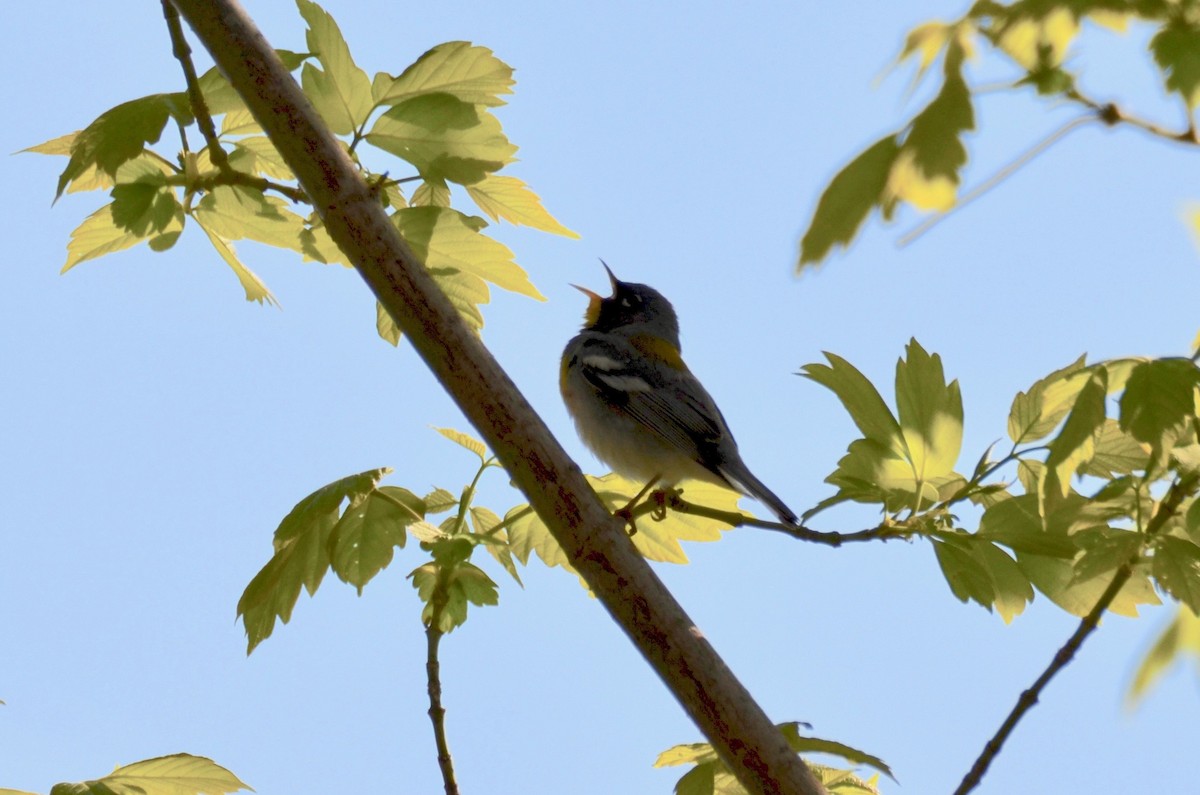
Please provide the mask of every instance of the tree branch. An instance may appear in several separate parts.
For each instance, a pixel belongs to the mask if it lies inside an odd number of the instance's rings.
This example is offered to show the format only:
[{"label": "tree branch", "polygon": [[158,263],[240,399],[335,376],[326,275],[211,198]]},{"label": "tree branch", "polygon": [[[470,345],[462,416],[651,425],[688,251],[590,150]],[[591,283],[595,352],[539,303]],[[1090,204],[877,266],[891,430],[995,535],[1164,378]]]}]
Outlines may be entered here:
[{"label": "tree branch", "polygon": [[1143,549],[1177,511],[1183,499],[1195,492],[1200,482],[1200,475],[1190,473],[1174,483],[1159,505],[1145,530],[1145,538],[1137,553],[1118,567],[1109,585],[1069,639],[1053,657],[1050,664],[1031,686],[1020,695],[1016,704],[995,734],[986,744],[980,755],[953,794],[965,795],[978,786],[990,765],[1020,720],[1038,701],[1041,694],[1052,678],[1071,661],[1089,635],[1096,629],[1103,614],[1110,606],[1132,575]]},{"label": "tree branch", "polygon": [[[682,513],[713,519],[737,527],[752,527],[779,532],[800,540],[837,547],[847,543],[910,537],[914,532],[901,525],[881,525],[877,527],[853,532],[817,531],[805,527],[764,520],[736,511],[728,511],[688,502],[676,493],[671,492],[665,496],[667,506]],[[651,512],[635,510],[634,515]]]},{"label": "tree branch", "polygon": [[[443,608],[447,597],[444,584],[440,582],[431,597],[432,608],[430,624],[426,627],[427,645],[427,687],[430,704],[428,712],[433,727],[438,763],[442,776],[446,795],[458,795],[459,792],[445,729],[445,709],[441,702],[440,664],[438,656],[439,645],[444,633],[438,628]],[[439,571],[439,580],[443,574]]]},{"label": "tree branch", "polygon": [[357,170],[257,28],[232,0],[173,0],[294,173],[324,221],[327,230],[529,500],[589,587],[650,663],[740,781],[753,793],[823,793],[823,788],[636,551],[619,521],[610,516],[575,465],[487,350],[459,316],[403,240]]}]

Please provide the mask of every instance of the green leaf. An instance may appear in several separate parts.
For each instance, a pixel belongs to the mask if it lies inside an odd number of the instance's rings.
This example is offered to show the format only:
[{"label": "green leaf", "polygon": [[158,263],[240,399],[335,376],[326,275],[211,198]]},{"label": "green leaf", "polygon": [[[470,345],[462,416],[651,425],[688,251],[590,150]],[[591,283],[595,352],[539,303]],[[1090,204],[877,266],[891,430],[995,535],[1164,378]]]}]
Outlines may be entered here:
[{"label": "green leaf", "polygon": [[426,180],[444,180],[466,185],[479,182],[511,161],[517,149],[505,136],[497,119],[482,106],[465,102],[447,93],[432,93],[414,97],[397,104],[379,118],[366,138],[368,142],[411,163]]},{"label": "green leaf", "polygon": [[423,498],[426,505],[426,514],[438,514],[458,507],[459,503],[459,499],[452,493],[442,488],[436,488]]},{"label": "green leaf", "polygon": [[237,613],[242,619],[248,635],[248,653],[272,633],[276,618],[288,623],[302,587],[313,596],[330,565],[329,540],[338,521],[341,505],[348,500],[351,505],[359,505],[374,490],[379,480],[392,470],[383,467],[341,479],[319,489],[300,501],[281,522],[274,535],[274,553],[271,559],[250,582],[238,603]]},{"label": "green leaf", "polygon": [[261,303],[269,303],[279,307],[278,301],[257,275],[242,263],[238,258],[231,242],[206,227],[198,218],[197,223],[205,233],[213,247],[225,262],[234,272],[245,292],[246,300]]},{"label": "green leaf", "polygon": [[72,142],[70,160],[58,180],[56,198],[60,197],[68,184],[93,166],[110,175],[114,175],[122,164],[141,155],[147,143],[157,142],[171,114],[184,121],[190,121],[190,112],[179,94],[156,94],[120,104],[102,114],[76,136]]},{"label": "green leaf", "polygon": [[1019,392],[1014,399],[1008,421],[1008,435],[1015,444],[1041,439],[1051,433],[1069,412],[1079,391],[1087,381],[1087,376],[1082,372],[1087,355],[1082,355],[1075,362],[1055,371],[1033,384],[1027,392]]},{"label": "green leaf", "polygon": [[[1067,612],[1082,618],[1089,613],[1111,581],[1111,576],[1099,576],[1083,581],[1075,581],[1072,562],[1026,553],[1017,553],[1017,563],[1036,588]],[[1139,565],[1110,607],[1110,611],[1116,614],[1131,617],[1137,617],[1137,606],[1141,604],[1157,604],[1161,603],[1148,579],[1146,567]]]},{"label": "green leaf", "polygon": [[422,206],[451,207],[451,192],[445,181],[438,179],[423,181],[413,193],[410,205],[414,207]]},{"label": "green leaf", "polygon": [[846,360],[832,353],[824,352],[831,365],[816,363],[805,365],[801,374],[833,391],[865,438],[879,443],[901,458],[907,456],[900,425],[875,387],[861,372]]},{"label": "green leaf", "polygon": [[[68,255],[61,272],[65,273],[79,263],[131,247],[146,240],[156,250],[164,250],[176,241],[185,225],[182,208],[170,191],[161,192],[170,196],[160,196],[158,191],[153,191],[146,218],[139,220],[131,217],[131,195],[124,196],[125,206],[119,210],[117,201],[104,206],[86,218],[71,234],[71,239],[67,247]],[[145,230],[147,234],[140,234],[118,223],[115,212],[130,226]],[[162,211],[168,207],[173,210],[166,223],[162,224]],[[144,200],[146,196],[141,194],[140,199]]]},{"label": "green leaf", "polygon": [[899,147],[896,135],[889,135],[878,141],[857,157],[833,178],[823,193],[801,242],[798,271],[802,271],[806,264],[819,262],[826,258],[835,246],[848,247],[870,212],[883,201],[888,179],[899,152]]},{"label": "green leaf", "polygon": [[1150,461],[1149,453],[1145,445],[1138,442],[1130,435],[1121,429],[1118,421],[1112,418],[1107,418],[1095,437],[1095,448],[1092,458],[1080,467],[1079,473],[1110,479],[1117,475],[1126,475],[1145,470]]},{"label": "green leaf", "polygon": [[581,238],[578,234],[564,226],[546,211],[537,195],[530,190],[523,181],[513,177],[492,175],[466,187],[468,194],[484,213],[496,221],[503,219],[515,225],[524,225],[547,232],[575,239]]},{"label": "green leaf", "polygon": [[819,753],[837,756],[855,765],[867,765],[895,780],[894,776],[889,766],[880,758],[839,742],[811,737],[804,737],[799,734],[800,723],[795,722],[776,724],[791,748],[799,753]]},{"label": "green leaf", "polygon": [[1106,415],[1105,399],[1108,391],[1107,372],[1103,367],[1093,370],[1090,378],[1080,391],[1059,435],[1050,443],[1046,463],[1047,470],[1046,491],[1052,493],[1056,485],[1064,497],[1069,493],[1071,476],[1084,464],[1092,458],[1095,450],[1095,440],[1105,421]]},{"label": "green leaf", "polygon": [[294,180],[295,176],[273,144],[266,136],[259,135],[245,137],[238,140],[233,151],[234,156],[241,151],[252,156],[251,163],[248,169],[265,177],[282,180]]},{"label": "green leaf", "polygon": [[953,593],[961,602],[974,601],[990,611],[995,608],[1006,623],[1011,623],[1012,619],[1023,611],[1026,604],[1033,599],[1033,591],[1028,579],[1009,556],[989,542],[977,540],[965,534],[939,539],[931,539],[939,564]]},{"label": "green leaf", "polygon": [[[484,571],[456,555],[420,566],[410,574],[419,596],[426,604],[422,614],[422,619],[428,627],[433,625],[436,601],[442,600],[436,628],[442,632],[449,632],[466,621],[469,605],[484,606],[498,604],[498,587]],[[459,539],[440,543],[452,548],[465,549],[468,555],[472,544]],[[439,588],[444,589],[439,596]]]},{"label": "green leaf", "polygon": [[465,320],[477,329],[482,326],[482,318],[477,305],[488,302],[490,296],[485,280],[505,289],[540,300],[546,299],[529,280],[525,271],[512,261],[512,252],[505,246],[479,233],[471,219],[454,210],[436,207],[411,207],[398,210],[392,217],[402,235]]},{"label": "green leaf", "polygon": [[345,255],[331,238],[315,211],[306,221],[306,226],[299,234],[300,247],[305,261],[316,261],[326,264],[339,264],[345,267],[350,267]]},{"label": "green leaf", "polygon": [[382,105],[391,105],[416,96],[432,93],[447,93],[467,103],[488,106],[497,106],[505,104],[499,95],[512,93],[512,68],[494,56],[490,49],[463,41],[453,41],[438,45],[425,53],[399,76],[394,78],[382,73],[376,75],[372,88],[375,101]]},{"label": "green leaf", "polygon": [[1078,549],[1066,533],[1048,531],[1039,512],[1039,500],[1036,493],[1028,493],[998,502],[990,506],[981,517],[977,537],[984,540],[1003,544],[1018,552],[1025,552],[1067,559],[1073,558]]},{"label": "green leaf", "polygon": [[1186,605],[1194,612],[1200,612],[1200,547],[1190,540],[1168,536],[1161,536],[1156,540],[1152,569],[1156,582],[1168,593],[1177,600]]},{"label": "green leaf", "polygon": [[899,421],[916,478],[923,481],[951,474],[961,449],[963,420],[962,402],[958,381],[946,384],[941,359],[937,354],[930,355],[912,338],[906,348],[906,358],[898,360],[896,370],[896,392]]},{"label": "green leaf", "polygon": [[1200,666],[1200,616],[1181,604],[1175,617],[1156,640],[1138,667],[1126,696],[1127,703],[1132,705],[1142,698],[1178,657],[1189,653]]},{"label": "green leaf", "polygon": [[1116,570],[1139,554],[1145,538],[1138,533],[1106,528],[1099,528],[1077,535],[1082,552],[1074,561],[1071,583],[1079,583],[1103,577],[1105,581],[1109,581]]},{"label": "green leaf", "polygon": [[231,772],[207,758],[185,754],[176,754],[141,761],[118,767],[105,777],[74,784],[57,784],[51,790],[51,795],[222,795],[250,788]]},{"label": "green leaf", "polygon": [[465,433],[449,428],[434,427],[435,430],[444,437],[473,453],[479,457],[481,463],[486,462],[489,456],[488,449],[484,443]]},{"label": "green leaf", "polygon": [[395,547],[405,547],[407,526],[425,516],[425,504],[420,498],[405,489],[392,486],[383,486],[375,489],[358,502],[348,507],[330,535],[329,545],[332,568],[340,579],[355,586],[360,596],[364,586],[392,561]]},{"label": "green leaf", "polygon": [[1195,391],[1200,382],[1200,369],[1189,359],[1156,359],[1138,364],[1131,373],[1120,401],[1120,427],[1136,439],[1151,446],[1153,460],[1160,461],[1186,431],[1190,419],[1196,415]]},{"label": "green leaf", "polygon": [[[661,522],[648,515],[637,518],[637,532],[630,537],[637,551],[649,560],[682,564],[689,560],[678,541],[715,541],[731,525],[712,519],[668,510]],[[509,523],[508,538],[513,554],[525,565],[534,553],[548,566],[561,566],[572,572],[567,556],[540,518],[525,504],[510,509],[504,520]],[[613,473],[602,477],[586,476],[589,482],[607,509],[613,511],[625,507],[644,485]],[[684,498],[691,502],[723,511],[736,511],[740,495],[730,489],[697,481],[684,481],[680,486]]]},{"label": "green leaf", "polygon": [[297,0],[297,5],[308,26],[306,37],[308,49],[315,54],[324,71],[308,63],[304,64],[301,75],[301,82],[304,91],[335,134],[350,135],[365,122],[374,105],[371,93],[371,83],[367,74],[356,65],[338,26],[332,17],[316,3],[309,0]]},{"label": "green leaf", "polygon": [[300,234],[305,224],[302,218],[289,210],[284,200],[244,186],[218,186],[204,196],[191,213],[209,232],[227,240],[249,239],[265,244],[302,252]]},{"label": "green leaf", "polygon": [[955,204],[960,169],[967,162],[967,151],[961,140],[962,133],[975,127],[970,91],[962,75],[961,68],[964,55],[961,44],[954,42],[947,47],[944,63],[944,83],[937,97],[915,117],[888,176],[886,194],[925,210],[946,211]]},{"label": "green leaf", "polygon": [[1150,42],[1150,48],[1156,62],[1163,73],[1167,90],[1180,93],[1189,109],[1193,111],[1200,102],[1200,28],[1179,13],[1157,32]]},{"label": "green leaf", "polygon": [[480,538],[485,545],[488,552],[514,579],[518,585],[523,585],[515,564],[508,542],[507,532],[503,529],[495,529],[501,522],[501,518],[488,508],[472,506],[469,510],[472,522],[474,534]]}]

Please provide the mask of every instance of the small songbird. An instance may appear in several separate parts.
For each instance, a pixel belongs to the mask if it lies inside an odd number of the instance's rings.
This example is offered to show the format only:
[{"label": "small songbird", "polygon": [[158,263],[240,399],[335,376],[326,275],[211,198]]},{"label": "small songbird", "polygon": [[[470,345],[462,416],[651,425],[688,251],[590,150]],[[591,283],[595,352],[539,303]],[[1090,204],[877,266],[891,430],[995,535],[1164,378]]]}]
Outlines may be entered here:
[{"label": "small songbird", "polygon": [[561,363],[560,386],[564,401],[583,441],[602,460],[623,476],[668,489],[683,479],[696,479],[728,487],[764,503],[783,523],[798,524],[797,516],[747,468],[741,457],[736,442],[714,400],[681,358],[678,320],[674,308],[662,294],[648,285],[620,282],[605,263],[614,293],[606,298],[576,285],[589,299],[583,330],[566,345]]}]

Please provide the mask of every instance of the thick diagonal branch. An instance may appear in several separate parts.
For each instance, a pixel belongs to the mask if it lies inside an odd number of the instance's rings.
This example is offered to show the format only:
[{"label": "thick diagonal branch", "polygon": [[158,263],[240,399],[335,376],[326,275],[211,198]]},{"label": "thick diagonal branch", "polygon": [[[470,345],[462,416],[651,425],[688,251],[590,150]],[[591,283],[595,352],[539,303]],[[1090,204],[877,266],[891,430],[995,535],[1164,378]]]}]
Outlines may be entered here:
[{"label": "thick diagonal branch", "polygon": [[[630,543],[620,522],[611,517],[556,440],[472,331],[463,322],[406,245],[356,169],[256,27],[233,0],[173,0],[272,141],[323,218],[327,230],[457,404],[493,450],[600,601],[644,655],[737,776],[751,792],[816,794],[824,791]],[[580,698],[590,697],[588,688],[580,687]]]}]

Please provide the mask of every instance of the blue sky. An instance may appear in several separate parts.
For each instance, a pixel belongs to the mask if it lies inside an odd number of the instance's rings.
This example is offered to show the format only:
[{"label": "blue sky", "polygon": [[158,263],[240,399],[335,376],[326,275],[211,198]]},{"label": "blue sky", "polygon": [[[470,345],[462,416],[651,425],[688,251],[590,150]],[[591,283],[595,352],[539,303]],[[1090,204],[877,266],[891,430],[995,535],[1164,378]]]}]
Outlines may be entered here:
[{"label": "blue sky", "polygon": [[[517,70],[516,93],[499,115],[521,158],[513,169],[582,240],[494,226],[548,299],[545,304],[497,291],[486,311],[485,341],[586,471],[605,471],[579,443],[557,393],[557,355],[579,324],[585,301],[568,283],[605,287],[599,256],[621,277],[658,287],[680,311],[686,359],[719,401],[753,470],[798,511],[832,493],[822,482],[855,434],[834,397],[794,373],[827,349],[852,361],[890,395],[893,363],[914,335],[962,385],[966,417],[963,470],[1003,431],[1012,394],[1077,356],[1184,354],[1197,331],[1197,254],[1182,217],[1200,172],[1195,154],[1126,130],[1084,129],[909,248],[894,243],[918,218],[870,225],[853,249],[800,279],[793,274],[797,243],[825,183],[849,158],[912,114],[906,70],[879,81],[910,26],[963,11],[961,3],[462,3],[416,7],[326,0],[363,69],[397,72],[435,43],[463,38],[489,47]],[[24,153],[0,158],[9,264],[0,306],[4,576],[0,578],[0,786],[46,792],[54,782],[99,777],[118,764],[181,750],[214,758],[260,792],[439,791],[425,692],[420,605],[405,576],[421,559],[409,548],[361,596],[332,578],[248,659],[234,609],[243,587],[269,557],[271,532],[296,501],[326,482],[379,465],[397,468],[388,482],[422,492],[439,484],[457,493],[473,474],[473,459],[429,429],[466,423],[411,350],[376,339],[372,298],[354,273],[247,243],[238,249],[280,299],[282,310],[246,303],[234,277],[193,229],[167,255],[136,248],[59,274],[70,232],[103,198],[73,194],[50,206],[62,160]],[[816,734],[858,746],[889,761],[907,793],[950,792],[1013,703],[1077,624],[1041,596],[1012,624],[952,597],[926,544],[892,543],[831,550],[741,529],[716,544],[688,545],[693,564],[658,571],[772,718],[812,722]],[[572,576],[532,564],[521,590],[500,571],[501,605],[478,611],[442,645],[450,740],[464,792],[668,792],[681,771],[651,768],[658,751],[702,738],[624,637]],[[1018,730],[979,792],[1119,793],[1195,776],[1196,675],[1179,667],[1132,713],[1120,701],[1137,659],[1170,614],[1144,607],[1142,621],[1110,617]],[[13,4],[5,10],[0,151],[13,152],[83,126],[112,104],[183,85],[156,3]],[[1074,114],[1024,96],[992,95],[979,104],[966,182],[974,184]],[[1179,124],[1140,52],[1145,36],[1091,32],[1077,58],[1095,91]],[[303,50],[303,23],[290,2],[245,2],[274,46]],[[496,471],[483,486],[483,502],[501,513],[522,500]],[[873,522],[868,512],[823,514],[819,527],[852,531]],[[979,83],[1007,76],[998,62],[971,66]]]}]

